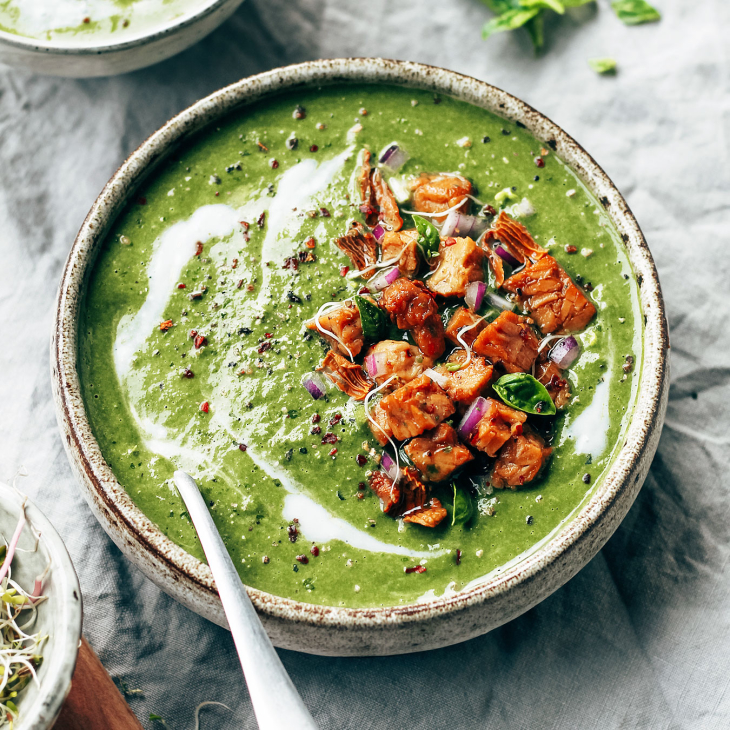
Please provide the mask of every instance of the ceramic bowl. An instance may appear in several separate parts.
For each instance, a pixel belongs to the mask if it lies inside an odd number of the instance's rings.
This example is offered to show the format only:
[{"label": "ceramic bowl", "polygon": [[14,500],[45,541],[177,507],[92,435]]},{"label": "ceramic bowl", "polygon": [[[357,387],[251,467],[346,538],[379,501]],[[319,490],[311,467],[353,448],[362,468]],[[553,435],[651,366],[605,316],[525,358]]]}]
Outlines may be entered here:
[{"label": "ceramic bowl", "polygon": [[[86,42],[79,36],[72,36],[66,41],[43,41],[18,35],[0,30],[0,62],[15,66],[25,67],[37,73],[76,78],[114,75],[133,71],[160,62],[192,46],[227,20],[244,0],[210,0],[205,5],[170,21],[161,22],[159,26],[150,31],[126,37],[123,41],[98,43]],[[51,3],[55,0],[42,0]]]},{"label": "ceramic bowl", "polygon": [[[45,730],[53,725],[69,690],[76,662],[81,634],[82,606],[79,584],[72,562],[61,538],[40,510],[28,499],[25,508],[27,524],[21,536],[12,565],[12,578],[27,590],[32,589],[36,577],[40,575],[51,565],[43,587],[48,600],[39,605],[36,622],[31,631],[39,631],[50,636],[43,650],[44,660],[38,672],[39,686],[31,682],[16,700],[21,717],[15,725],[15,730]],[[12,488],[0,483],[0,532],[7,541],[12,536],[20,516],[22,497]],[[30,527],[40,536],[35,550],[35,539]]]},{"label": "ceramic bowl", "polygon": [[424,603],[395,607],[355,609],[309,605],[251,589],[250,594],[274,643],[281,647],[327,655],[382,655],[441,647],[482,634],[526,611],[562,585],[590,560],[614,532],[634,500],[647,473],[659,439],[668,393],[668,337],[661,291],[653,260],[637,223],[622,196],[594,160],[564,131],[525,103],[489,84],[445,70],[413,63],[374,59],[321,60],[283,68],[242,80],[196,103],[166,124],[126,160],[101,193],[87,217],[72,247],[60,285],[52,347],[52,376],[57,415],[69,457],[85,495],[102,525],[124,553],[164,590],[191,609],[223,626],[226,622],[208,567],[171,542],[133,503],[104,460],[87,420],[77,372],[77,320],[85,282],[108,229],[142,180],[187,137],[237,108],[285,89],[336,83],[388,83],[448,94],[522,124],[563,159],[596,195],[619,231],[638,281],[644,318],[644,354],[638,400],[626,438],[602,484],[564,529],[521,561],[494,573],[481,586]]}]

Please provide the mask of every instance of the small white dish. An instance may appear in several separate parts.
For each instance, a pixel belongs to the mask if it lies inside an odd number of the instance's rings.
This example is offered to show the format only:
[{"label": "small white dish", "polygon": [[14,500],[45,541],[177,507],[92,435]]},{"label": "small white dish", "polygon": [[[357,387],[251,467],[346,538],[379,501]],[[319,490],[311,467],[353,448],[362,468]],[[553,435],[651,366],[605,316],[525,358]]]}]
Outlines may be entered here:
[{"label": "small white dish", "polygon": [[[129,72],[160,62],[192,46],[227,20],[244,0],[190,0],[190,9],[172,18],[161,18],[159,23],[148,22],[137,33],[132,25],[129,30],[117,31],[118,35],[99,38],[92,34],[72,32],[62,39],[43,40],[2,30],[0,21],[0,62],[29,69],[38,73],[66,77],[89,77],[114,75]],[[21,0],[29,5],[56,2],[56,0]],[[93,2],[79,4],[86,8],[93,8]],[[84,22],[83,12],[79,14],[79,24]]]},{"label": "small white dish", "polygon": [[[52,726],[70,689],[72,676],[75,668],[81,634],[82,606],[80,587],[71,559],[61,538],[40,510],[29,499],[25,506],[27,524],[22,533],[12,565],[12,578],[28,591],[32,589],[36,578],[50,565],[42,593],[48,598],[38,606],[37,620],[31,630],[48,634],[49,638],[42,650],[43,661],[38,671],[39,684],[31,682],[15,701],[21,714],[13,730],[46,730]],[[9,486],[0,483],[0,531],[6,540],[10,539],[19,520],[22,501],[21,495]],[[40,536],[34,551],[35,539],[30,527]]]}]

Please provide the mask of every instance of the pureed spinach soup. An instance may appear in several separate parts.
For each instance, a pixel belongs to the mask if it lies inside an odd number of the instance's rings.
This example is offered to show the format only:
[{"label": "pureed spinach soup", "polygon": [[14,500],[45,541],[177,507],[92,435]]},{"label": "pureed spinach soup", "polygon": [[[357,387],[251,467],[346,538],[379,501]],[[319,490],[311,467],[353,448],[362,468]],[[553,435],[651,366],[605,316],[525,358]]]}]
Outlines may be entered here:
[{"label": "pureed spinach soup", "polygon": [[345,606],[400,605],[460,591],[521,558],[558,531],[599,484],[628,426],[636,395],[642,340],[636,282],[616,231],[597,201],[563,162],[519,126],[449,97],[393,87],[348,85],[281,95],[246,108],[202,132],[162,166],[128,204],[105,240],[89,281],[81,313],[80,376],[91,425],[109,465],[137,505],[174,541],[202,560],[203,553],[171,476],[178,467],[195,476],[244,582],[274,594],[312,603]]},{"label": "pureed spinach soup", "polygon": [[0,0],[0,30],[18,35],[45,41],[71,41],[76,45],[86,45],[127,40],[159,29],[168,23],[209,5],[209,0],[87,0],[83,2],[76,0]]}]

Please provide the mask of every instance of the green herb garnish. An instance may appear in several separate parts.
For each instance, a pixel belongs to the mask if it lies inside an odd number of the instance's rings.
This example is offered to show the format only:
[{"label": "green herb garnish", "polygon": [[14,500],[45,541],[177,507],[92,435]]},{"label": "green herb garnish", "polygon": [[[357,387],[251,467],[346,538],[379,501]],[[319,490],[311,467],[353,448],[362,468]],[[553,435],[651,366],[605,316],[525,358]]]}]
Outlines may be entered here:
[{"label": "green herb garnish", "polygon": [[440,238],[438,229],[431,223],[423,217],[416,215],[412,216],[418,235],[417,244],[425,260],[428,261],[438,255],[439,250]]},{"label": "green herb garnish", "polygon": [[357,295],[354,298],[355,303],[359,310],[363,332],[365,339],[369,341],[377,341],[383,338],[388,325],[388,318],[384,311],[375,304],[361,296]]},{"label": "green herb garnish", "polygon": [[597,58],[595,59],[589,59],[588,62],[590,68],[599,74],[616,74],[617,65],[616,60],[612,58]]},{"label": "green herb garnish", "polygon": [[461,489],[457,488],[456,483],[452,483],[453,495],[452,515],[451,526],[459,524],[466,524],[472,518],[474,511],[474,506],[472,498],[468,493]]},{"label": "green herb garnish", "polygon": [[594,0],[482,0],[498,16],[491,20],[483,27],[482,34],[485,39],[496,33],[513,30],[524,27],[530,36],[536,53],[542,50],[544,43],[544,14],[548,10],[560,15],[564,14],[566,9],[587,4]]},{"label": "green herb garnish", "polygon": [[494,199],[497,204],[501,206],[507,201],[514,199],[518,197],[515,192],[512,191],[511,188],[505,188],[494,195]]},{"label": "green herb garnish", "polygon": [[626,25],[636,25],[651,22],[655,22],[661,20],[661,14],[645,0],[613,0],[612,7],[618,18]]},{"label": "green herb garnish", "polygon": [[514,408],[531,414],[544,415],[552,415],[556,414],[556,408],[545,386],[535,379],[532,375],[525,373],[514,373],[503,376],[492,386],[503,401]]}]

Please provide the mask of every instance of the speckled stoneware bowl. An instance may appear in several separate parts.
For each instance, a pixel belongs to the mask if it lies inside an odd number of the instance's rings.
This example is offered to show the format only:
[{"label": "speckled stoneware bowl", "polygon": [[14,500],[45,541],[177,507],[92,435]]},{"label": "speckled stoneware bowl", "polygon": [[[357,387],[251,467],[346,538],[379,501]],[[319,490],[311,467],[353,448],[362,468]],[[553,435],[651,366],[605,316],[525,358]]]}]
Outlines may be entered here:
[{"label": "speckled stoneware bowl", "polygon": [[320,60],[276,70],[239,81],[191,106],[150,137],[117,171],[92,207],[72,247],[61,282],[52,345],[52,377],[58,420],[71,462],[93,511],[119,548],[160,587],[192,610],[224,626],[226,621],[208,567],[174,544],[136,507],[105,462],[87,419],[77,372],[77,318],[85,283],[106,232],[142,180],[188,136],[237,108],[282,90],[336,83],[385,83],[425,89],[453,96],[525,125],[536,137],[559,154],[601,201],[622,237],[638,281],[644,318],[644,355],[637,406],[624,443],[603,483],[562,531],[518,563],[494,573],[484,584],[451,596],[416,605],[362,609],[314,606],[250,589],[251,596],[275,645],[323,655],[378,655],[408,652],[444,646],[482,634],[526,611],[553,592],[583,567],[607,541],[630,508],[646,476],[659,439],[668,393],[668,336],[660,287],[653,260],[638,225],[620,193],[593,159],[570,137],[547,118],[514,97],[483,82],[445,70],[412,63],[373,59]]},{"label": "speckled stoneware bowl", "polygon": [[[171,21],[161,23],[159,27],[127,38],[123,41],[94,43],[73,35],[66,41],[43,41],[0,30],[0,62],[15,66],[24,67],[41,74],[78,78],[115,75],[132,71],[160,62],[192,46],[227,20],[244,0],[211,0],[206,5]],[[51,3],[55,0],[44,0]]]},{"label": "speckled stoneware bowl", "polygon": [[[31,683],[17,700],[21,719],[14,725],[15,730],[45,730],[53,725],[70,688],[77,657],[81,633],[82,607],[80,588],[73,565],[63,542],[49,521],[32,502],[27,501],[25,508],[27,523],[21,536],[12,565],[12,578],[27,590],[32,589],[35,579],[50,565],[48,576],[44,583],[44,593],[49,599],[39,605],[36,623],[29,631],[46,633],[50,637],[43,650],[44,660],[38,672],[39,684]],[[13,488],[0,483],[0,532],[6,541],[10,539],[19,520],[22,498]],[[36,548],[31,526],[40,537]]]}]

